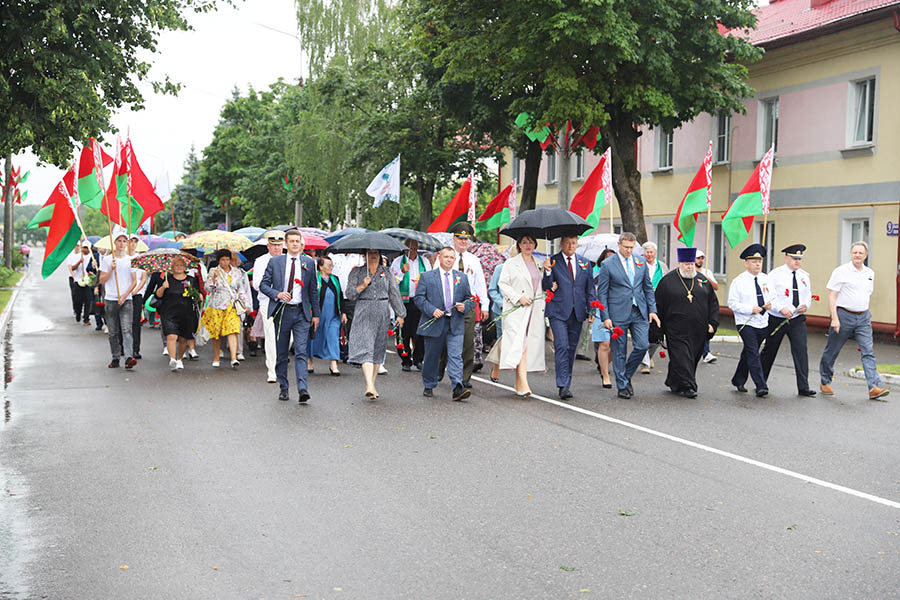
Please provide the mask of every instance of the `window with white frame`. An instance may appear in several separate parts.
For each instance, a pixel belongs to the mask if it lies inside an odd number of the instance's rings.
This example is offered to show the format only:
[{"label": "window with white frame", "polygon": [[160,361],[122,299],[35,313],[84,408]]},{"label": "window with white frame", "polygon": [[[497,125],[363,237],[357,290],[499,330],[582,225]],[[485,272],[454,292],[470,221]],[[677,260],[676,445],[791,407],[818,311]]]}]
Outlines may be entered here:
[{"label": "window with white frame", "polygon": [[712,255],[711,263],[709,257],[707,258],[706,267],[711,269],[716,276],[727,276],[727,252],[726,239],[724,235],[721,223],[717,223],[712,226]]},{"label": "window with white frame", "polygon": [[574,180],[583,180],[585,176],[585,159],[583,150],[579,149],[574,156]]},{"label": "window with white frame", "polygon": [[851,144],[856,145],[873,143],[874,139],[875,88],[876,78],[871,78],[866,80],[853,82],[852,127]]},{"label": "window with white frame", "polygon": [[521,162],[518,156],[514,153],[512,153],[511,158],[511,179],[516,180],[518,186],[521,184],[521,179],[520,175],[521,169]]},{"label": "window with white frame", "polygon": [[779,102],[779,97],[774,97],[760,101],[760,120],[759,135],[760,144],[758,151],[758,156],[762,157],[773,145],[777,154],[778,146]]},{"label": "window with white frame", "polygon": [[716,116],[715,150],[714,163],[728,163],[730,159],[731,128],[731,115],[721,110]]},{"label": "window with white frame", "polygon": [[656,132],[657,150],[656,148],[657,157],[657,161],[656,165],[658,170],[671,169],[673,164],[673,132],[664,130],[660,126]]},{"label": "window with white frame", "polygon": [[657,254],[658,260],[660,260],[668,265],[669,259],[670,237],[670,227],[668,222],[654,224],[655,243],[657,244]]},{"label": "window with white frame", "polygon": [[[870,219],[867,217],[852,217],[842,219],[841,252],[841,262],[846,262],[850,260],[850,254],[851,244],[858,241],[863,241],[867,244],[871,244],[870,237]],[[865,262],[868,266],[868,257]]]},{"label": "window with white frame", "polygon": [[557,157],[554,151],[547,154],[547,174],[546,183],[553,183],[557,181]]}]

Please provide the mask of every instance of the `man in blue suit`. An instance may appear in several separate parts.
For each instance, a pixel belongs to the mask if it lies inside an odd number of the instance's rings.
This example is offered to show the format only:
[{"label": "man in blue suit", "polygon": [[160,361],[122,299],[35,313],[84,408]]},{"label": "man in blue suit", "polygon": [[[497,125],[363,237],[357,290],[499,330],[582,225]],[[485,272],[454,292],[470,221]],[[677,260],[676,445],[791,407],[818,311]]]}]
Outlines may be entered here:
[{"label": "man in blue suit", "polygon": [[439,267],[421,274],[413,301],[421,313],[417,334],[423,336],[425,343],[425,352],[422,371],[425,397],[432,397],[434,389],[439,381],[438,369],[442,351],[446,346],[447,354],[447,371],[453,388],[452,395],[454,401],[460,401],[470,396],[470,389],[463,386],[463,343],[466,313],[475,309],[466,275],[452,268],[456,254],[452,247],[443,247],[439,254]]},{"label": "man in blue suit", "polygon": [[308,375],[307,351],[308,335],[312,326],[314,332],[318,325],[320,309],[319,305],[315,262],[309,257],[302,254],[303,242],[301,232],[289,229],[285,234],[287,253],[270,259],[259,285],[260,291],[270,298],[268,316],[274,319],[276,330],[276,348],[277,356],[275,368],[276,376],[280,388],[279,400],[287,401],[289,388],[287,373],[290,339],[293,334],[296,377],[300,403],[306,403],[310,398],[307,381]]},{"label": "man in blue suit", "polygon": [[[654,293],[646,263],[632,256],[636,241],[635,234],[626,231],[619,236],[618,252],[603,261],[598,275],[597,296],[604,307],[600,309],[604,327],[611,329],[618,326],[623,332],[612,340],[614,370],[619,398],[628,399],[634,395],[631,379],[648,348],[649,321],[653,321],[660,327]],[[630,329],[633,349],[626,362],[627,345],[627,333]]]},{"label": "man in blue suit", "polygon": [[544,275],[542,281],[542,288],[553,292],[552,300],[546,304],[545,315],[549,320],[554,340],[556,382],[561,400],[567,400],[573,397],[570,388],[577,345],[579,340],[583,321],[588,318],[591,323],[593,319],[589,304],[596,299],[591,263],[584,257],[576,254],[578,236],[566,236],[561,239],[561,251],[544,261]]}]

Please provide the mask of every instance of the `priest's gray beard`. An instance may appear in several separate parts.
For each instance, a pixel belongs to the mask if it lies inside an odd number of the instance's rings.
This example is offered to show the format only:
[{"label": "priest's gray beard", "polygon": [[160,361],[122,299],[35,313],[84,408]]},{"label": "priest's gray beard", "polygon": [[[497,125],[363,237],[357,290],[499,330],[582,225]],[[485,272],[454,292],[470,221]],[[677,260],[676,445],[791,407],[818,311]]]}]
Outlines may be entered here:
[{"label": "priest's gray beard", "polygon": [[689,274],[683,268],[679,267],[678,270],[680,275],[684,278],[689,278],[687,279],[694,278],[696,275],[696,271],[693,272]]}]

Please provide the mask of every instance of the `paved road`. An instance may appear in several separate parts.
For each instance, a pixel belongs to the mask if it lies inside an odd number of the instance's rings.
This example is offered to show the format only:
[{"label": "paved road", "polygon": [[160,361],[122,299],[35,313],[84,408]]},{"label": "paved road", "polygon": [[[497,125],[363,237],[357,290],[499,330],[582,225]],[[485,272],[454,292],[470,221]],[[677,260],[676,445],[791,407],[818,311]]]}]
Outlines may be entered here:
[{"label": "paved road", "polygon": [[[342,378],[313,374],[310,405],[277,402],[275,386],[265,384],[261,358],[246,361],[239,372],[211,370],[208,356],[173,375],[156,351],[156,331],[145,330],[145,357],[135,372],[109,371],[107,337],[73,323],[63,276],[29,280],[17,302],[4,348],[6,363],[5,415],[0,430],[0,598],[473,598],[900,598],[900,396],[885,404],[865,400],[865,382],[839,377],[837,398],[797,398],[786,347],[773,374],[773,395],[762,400],[732,392],[728,384],[738,346],[718,345],[719,363],[701,366],[701,397],[690,401],[662,392],[663,373],[635,377],[636,399],[624,402],[601,388],[592,364],[579,361],[573,408],[537,399],[517,400],[507,389],[479,380],[470,403],[451,403],[444,385],[434,399],[422,399],[419,374],[400,373],[396,356],[389,357],[390,375],[379,378],[380,402],[364,400],[361,373],[345,365]],[[532,378],[534,392],[554,399],[553,374]],[[849,346],[843,359],[849,366],[859,357]]]}]

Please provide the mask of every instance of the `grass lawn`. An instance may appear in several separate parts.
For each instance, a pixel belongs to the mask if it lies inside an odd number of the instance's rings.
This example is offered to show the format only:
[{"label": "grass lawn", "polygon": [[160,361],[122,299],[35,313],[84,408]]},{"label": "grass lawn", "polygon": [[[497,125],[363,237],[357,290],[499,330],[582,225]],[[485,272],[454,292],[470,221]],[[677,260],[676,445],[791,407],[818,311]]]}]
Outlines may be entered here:
[{"label": "grass lawn", "polygon": [[900,364],[878,364],[877,367],[878,372],[884,374],[889,374],[900,375]]},{"label": "grass lawn", "polygon": [[7,282],[9,289],[0,289],[0,312],[1,314],[13,293],[13,288],[20,280],[24,274],[20,272],[16,272]]},{"label": "grass lawn", "polygon": [[737,336],[739,335],[738,331],[730,329],[723,328],[719,328],[716,332],[715,336]]}]

